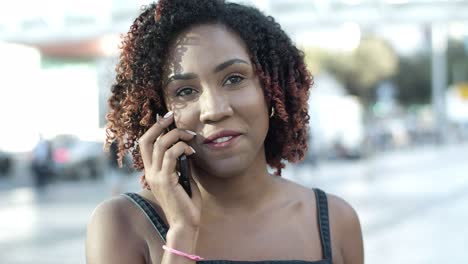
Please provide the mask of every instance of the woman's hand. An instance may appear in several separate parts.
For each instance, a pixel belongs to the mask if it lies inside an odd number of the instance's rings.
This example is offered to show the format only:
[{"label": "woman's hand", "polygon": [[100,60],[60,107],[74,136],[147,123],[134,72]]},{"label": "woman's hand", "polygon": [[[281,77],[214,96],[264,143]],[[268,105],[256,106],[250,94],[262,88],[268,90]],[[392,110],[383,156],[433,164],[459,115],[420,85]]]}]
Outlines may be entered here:
[{"label": "woman's hand", "polygon": [[190,231],[198,231],[201,213],[201,199],[200,192],[196,183],[191,179],[192,198],[190,198],[181,185],[178,183],[179,177],[176,170],[177,158],[183,154],[191,155],[196,152],[185,141],[189,141],[195,137],[194,132],[181,129],[174,129],[163,135],[163,133],[175,119],[170,111],[164,118],[160,118],[138,141],[142,158],[144,165],[145,179],[151,191],[158,201],[164,212],[171,229],[194,229]]}]

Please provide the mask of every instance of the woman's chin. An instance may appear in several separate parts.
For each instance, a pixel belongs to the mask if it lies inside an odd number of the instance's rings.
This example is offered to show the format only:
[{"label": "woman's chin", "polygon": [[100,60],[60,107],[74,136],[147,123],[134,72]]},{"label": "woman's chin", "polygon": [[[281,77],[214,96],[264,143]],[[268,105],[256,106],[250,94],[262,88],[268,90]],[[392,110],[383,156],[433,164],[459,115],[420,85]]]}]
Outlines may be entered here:
[{"label": "woman's chin", "polygon": [[247,164],[249,159],[243,159],[239,156],[234,156],[227,158],[209,161],[202,162],[198,161],[197,163],[201,166],[195,166],[199,168],[203,168],[201,173],[208,174],[211,176],[215,176],[221,178],[227,178],[242,174],[251,164]]}]

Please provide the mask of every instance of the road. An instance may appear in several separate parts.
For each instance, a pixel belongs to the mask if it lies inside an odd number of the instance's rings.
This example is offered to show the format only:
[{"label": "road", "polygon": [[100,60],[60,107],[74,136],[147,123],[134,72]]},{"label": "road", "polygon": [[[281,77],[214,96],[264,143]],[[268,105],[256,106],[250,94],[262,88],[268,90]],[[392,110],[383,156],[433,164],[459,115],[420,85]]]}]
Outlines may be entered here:
[{"label": "road", "polygon": [[[384,264],[389,263],[468,263],[468,254],[465,249],[468,244],[468,228],[465,223],[468,217],[468,144],[440,147],[428,147],[410,150],[403,150],[379,155],[367,160],[354,162],[332,162],[322,163],[316,167],[309,165],[291,166],[283,172],[284,176],[309,187],[317,186],[328,192],[343,197],[355,208],[360,217],[364,237],[366,262]],[[110,190],[104,182],[86,182],[54,184],[40,192],[29,187],[7,188],[5,183],[0,182],[0,263],[11,264],[52,264],[56,263],[65,264],[85,263],[84,250],[84,241],[86,224],[93,209],[98,203],[108,197]],[[127,177],[125,190],[132,191],[138,190],[137,178]]]}]

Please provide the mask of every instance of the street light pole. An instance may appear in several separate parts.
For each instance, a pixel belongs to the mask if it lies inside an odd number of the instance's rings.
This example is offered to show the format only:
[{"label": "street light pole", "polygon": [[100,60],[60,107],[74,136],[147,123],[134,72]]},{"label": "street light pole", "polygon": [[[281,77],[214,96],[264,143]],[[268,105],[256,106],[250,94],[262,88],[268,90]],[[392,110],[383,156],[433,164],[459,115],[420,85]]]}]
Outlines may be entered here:
[{"label": "street light pole", "polygon": [[439,143],[445,144],[448,139],[448,127],[446,105],[447,72],[447,41],[448,37],[447,34],[447,25],[440,23],[431,24],[431,48],[432,60],[431,64],[432,72],[432,107],[435,119],[436,132],[438,137]]}]

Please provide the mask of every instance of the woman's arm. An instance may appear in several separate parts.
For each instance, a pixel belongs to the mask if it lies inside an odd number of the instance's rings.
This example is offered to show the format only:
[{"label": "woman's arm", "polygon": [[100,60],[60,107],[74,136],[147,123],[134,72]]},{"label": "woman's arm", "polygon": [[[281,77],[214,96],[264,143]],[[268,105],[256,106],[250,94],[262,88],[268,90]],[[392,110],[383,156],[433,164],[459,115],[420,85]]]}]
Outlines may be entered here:
[{"label": "woman's arm", "polygon": [[364,264],[364,254],[362,233],[360,224],[358,216],[355,210],[350,206],[349,206],[344,214],[345,218],[343,219],[346,223],[344,225],[343,232],[342,249],[344,261],[345,264]]},{"label": "woman's arm", "polygon": [[362,233],[358,216],[355,210],[344,200],[334,195],[326,194],[329,198],[329,202],[331,222],[331,228],[332,236],[337,238],[341,256],[344,264],[364,264],[364,253]]}]

